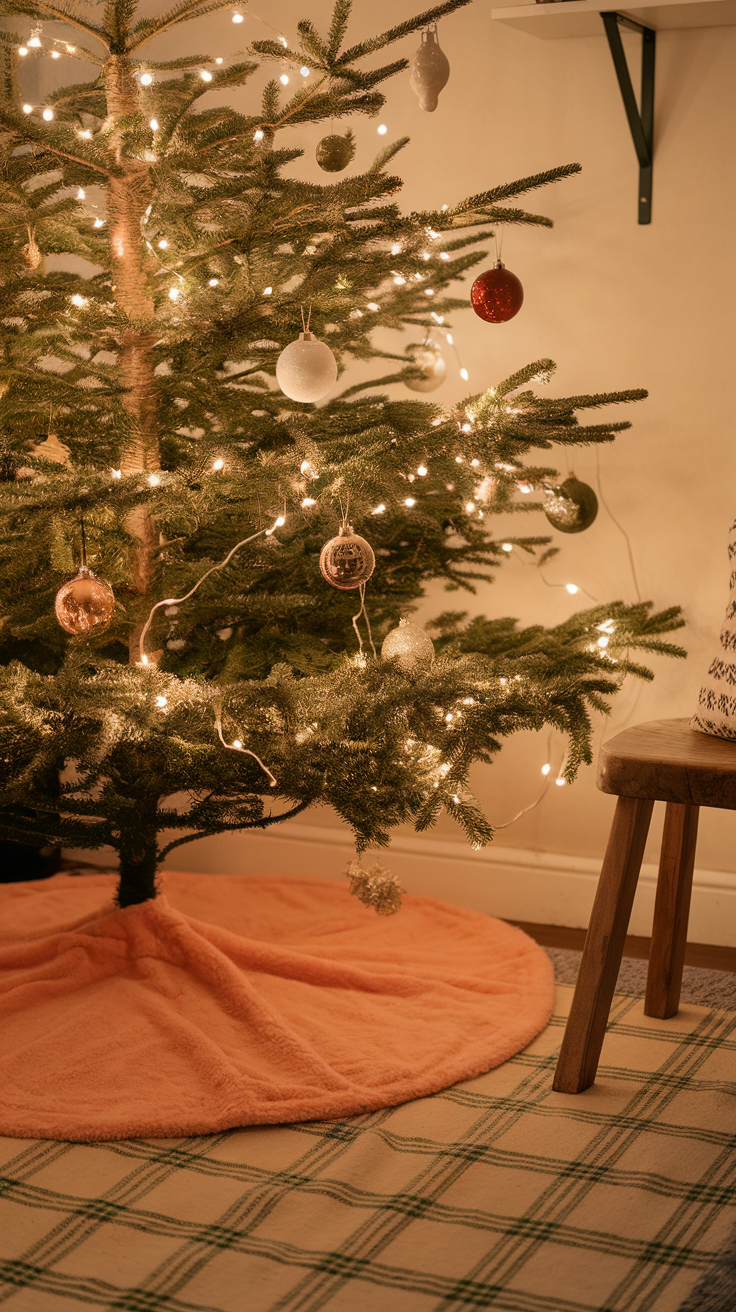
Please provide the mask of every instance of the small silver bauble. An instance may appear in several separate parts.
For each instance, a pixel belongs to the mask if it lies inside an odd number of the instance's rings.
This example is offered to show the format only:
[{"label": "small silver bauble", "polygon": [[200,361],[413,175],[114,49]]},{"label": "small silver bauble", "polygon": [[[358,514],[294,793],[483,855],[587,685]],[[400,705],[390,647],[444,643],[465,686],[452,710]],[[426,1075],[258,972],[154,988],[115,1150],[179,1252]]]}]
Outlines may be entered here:
[{"label": "small silver bauble", "polygon": [[426,632],[402,617],[398,627],[390,631],[383,642],[381,650],[382,659],[396,659],[402,670],[411,671],[429,668],[435,660],[434,645]]},{"label": "small silver bauble", "polygon": [[410,83],[412,89],[418,97],[422,109],[431,113],[437,106],[439,93],[447,83],[450,73],[449,62],[439,46],[435,27],[426,30],[423,34],[422,44],[416,52],[412,61]]},{"label": "small silver bauble", "polygon": [[412,364],[422,371],[422,378],[406,379],[406,385],[410,390],[423,393],[434,391],[442,384],[446,376],[446,363],[438,348],[432,344],[426,344],[419,347],[408,347],[408,352],[411,356]]},{"label": "small silver bauble", "polygon": [[276,376],[278,384],[284,394],[293,400],[304,403],[317,401],[326,396],[336,382],[338,370],[334,355],[326,344],[317,340],[309,330],[299,333],[299,339],[289,344],[281,353],[276,364]]},{"label": "small silver bauble", "polygon": [[343,590],[353,589],[366,582],[372,575],[375,565],[375,557],[372,547],[365,539],[355,534],[351,526],[345,525],[340,528],[338,536],[327,542],[322,549],[319,562],[321,572],[326,581],[336,588]]},{"label": "small silver bauble", "polygon": [[316,159],[319,165],[324,171],[337,172],[344,170],[353,158],[355,151],[355,144],[351,134],[342,135],[336,134],[330,134],[319,141],[316,150]]},{"label": "small silver bauble", "polygon": [[76,635],[86,634],[104,628],[112,618],[115,604],[113,591],[109,584],[98,578],[85,566],[81,566],[77,575],[62,586],[55,599],[55,610],[57,619],[66,632]]}]

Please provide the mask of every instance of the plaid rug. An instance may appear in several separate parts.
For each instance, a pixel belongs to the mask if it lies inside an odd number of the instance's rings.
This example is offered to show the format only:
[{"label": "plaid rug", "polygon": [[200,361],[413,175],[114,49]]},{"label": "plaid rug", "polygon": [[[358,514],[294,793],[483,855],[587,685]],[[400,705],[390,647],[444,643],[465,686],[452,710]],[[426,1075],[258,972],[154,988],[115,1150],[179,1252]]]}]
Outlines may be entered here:
[{"label": "plaid rug", "polygon": [[252,1128],[192,1139],[90,1144],[0,1139],[3,1183],[0,1201],[0,1304],[11,1312],[64,1312],[86,1308],[126,1312],[446,1312],[485,1307],[511,1312],[674,1312],[715,1257],[736,1221],[736,1088],[736,1013],[687,1005],[672,1022],[645,1019],[640,998],[616,997],[597,1085],[578,1097],[552,1093],[550,1082],[572,989],[562,985],[552,1023],[527,1050],[491,1073],[428,1098],[349,1121]]}]

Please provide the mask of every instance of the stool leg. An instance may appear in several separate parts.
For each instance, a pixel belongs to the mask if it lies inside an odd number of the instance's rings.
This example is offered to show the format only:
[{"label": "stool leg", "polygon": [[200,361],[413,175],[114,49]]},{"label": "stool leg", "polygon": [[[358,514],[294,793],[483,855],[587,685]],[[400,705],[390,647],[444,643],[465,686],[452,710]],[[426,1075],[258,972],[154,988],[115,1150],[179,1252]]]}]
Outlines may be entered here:
[{"label": "stool leg", "polygon": [[589,1087],[594,1081],[620,964],[653,807],[653,801],[619,796],[580,965],[576,987],[556,1069],[553,1087],[558,1092],[577,1093]]},{"label": "stool leg", "polygon": [[697,835],[699,807],[687,804],[668,803],[666,810],[657,886],[644,1011],[649,1016],[665,1019],[674,1016],[678,1012],[686,943]]}]

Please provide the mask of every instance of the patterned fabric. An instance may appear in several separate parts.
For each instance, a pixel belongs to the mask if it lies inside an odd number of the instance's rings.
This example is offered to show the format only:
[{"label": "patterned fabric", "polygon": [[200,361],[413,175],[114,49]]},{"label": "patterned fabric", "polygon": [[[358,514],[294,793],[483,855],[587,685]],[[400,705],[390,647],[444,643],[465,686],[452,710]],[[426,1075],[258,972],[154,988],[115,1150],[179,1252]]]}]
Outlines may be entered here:
[{"label": "patterned fabric", "polygon": [[688,1006],[668,1023],[644,1018],[640,998],[616,997],[597,1085],[578,1097],[552,1093],[552,1073],[572,990],[562,985],[553,1022],[527,1050],[487,1075],[415,1102],[348,1121],[255,1127],[199,1138],[78,1144],[1,1140],[4,1185],[0,1199],[0,1306],[12,1312],[72,1312],[86,1308],[125,1312],[426,1312],[490,1308],[501,1312],[674,1312],[712,1261],[736,1222],[735,1091],[736,1013]]},{"label": "patterned fabric", "polygon": [[712,662],[698,698],[698,710],[689,723],[691,728],[719,737],[736,740],[736,522],[729,531],[731,535],[728,547],[730,567],[730,599],[719,640],[721,652]]}]

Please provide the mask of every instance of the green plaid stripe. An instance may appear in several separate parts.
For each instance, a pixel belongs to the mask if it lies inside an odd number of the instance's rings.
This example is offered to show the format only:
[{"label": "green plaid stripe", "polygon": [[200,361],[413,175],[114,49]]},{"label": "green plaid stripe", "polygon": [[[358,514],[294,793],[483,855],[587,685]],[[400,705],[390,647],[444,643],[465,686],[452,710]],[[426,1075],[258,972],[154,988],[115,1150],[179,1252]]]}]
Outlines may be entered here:
[{"label": "green plaid stripe", "polygon": [[20,1312],[61,1312],[74,1306],[130,1312],[448,1312],[485,1307],[515,1312],[674,1312],[736,1221],[735,1089],[736,1013],[689,1007],[672,1023],[645,1020],[639,999],[616,997],[597,1086],[576,1098],[553,1094],[551,1080],[571,989],[563,987],[554,1021],[527,1051],[488,1075],[425,1100],[344,1122],[254,1128],[189,1140],[86,1145],[0,1140],[0,1303]]}]

